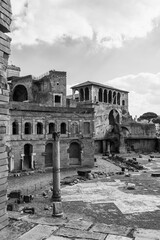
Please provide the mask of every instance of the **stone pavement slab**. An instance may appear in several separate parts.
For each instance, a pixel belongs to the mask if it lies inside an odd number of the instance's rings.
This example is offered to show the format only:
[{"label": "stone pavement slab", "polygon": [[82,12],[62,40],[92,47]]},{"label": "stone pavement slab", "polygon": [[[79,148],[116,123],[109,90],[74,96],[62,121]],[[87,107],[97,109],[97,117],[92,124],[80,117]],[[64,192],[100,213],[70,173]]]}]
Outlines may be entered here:
[{"label": "stone pavement slab", "polygon": [[[56,236],[52,236],[54,235],[51,236],[45,240],[72,240],[69,238],[62,237]],[[79,240],[80,240],[80,239],[79,238]]]},{"label": "stone pavement slab", "polygon": [[55,226],[39,225],[38,225],[36,226],[29,231],[24,234],[17,239],[20,240],[41,240],[48,237],[55,231],[59,228]]},{"label": "stone pavement slab", "polygon": [[90,231],[95,232],[103,233],[105,234],[109,233],[107,234],[112,234],[124,236],[127,236],[132,229],[132,228],[127,227],[118,225],[109,225],[101,223],[97,223],[99,224],[95,224],[90,230]]},{"label": "stone pavement slab", "polygon": [[135,238],[135,240],[149,240],[147,239],[152,240],[160,240],[160,230],[144,229],[140,228],[136,230],[135,231],[133,235]]},{"label": "stone pavement slab", "polygon": [[43,225],[56,226],[61,226],[65,224],[68,220],[65,218],[66,219],[60,218],[53,218],[52,216],[50,217],[38,217],[31,215],[27,215],[25,219],[25,221],[29,222]]},{"label": "stone pavement slab", "polygon": [[90,226],[91,228],[92,222],[85,221],[81,220],[72,220],[70,221],[64,225],[66,226],[64,227],[75,229],[84,230],[88,230],[89,228]]},{"label": "stone pavement slab", "polygon": [[102,240],[104,240],[105,239],[107,235],[102,233],[97,233],[93,232],[83,231],[75,229],[66,228],[62,227],[64,228],[60,228],[56,233],[57,236],[61,236],[70,238],[74,238],[78,237],[84,239]]},{"label": "stone pavement slab", "polygon": [[106,239],[107,240],[131,240],[134,238],[130,238],[122,236],[111,235],[109,234]]}]

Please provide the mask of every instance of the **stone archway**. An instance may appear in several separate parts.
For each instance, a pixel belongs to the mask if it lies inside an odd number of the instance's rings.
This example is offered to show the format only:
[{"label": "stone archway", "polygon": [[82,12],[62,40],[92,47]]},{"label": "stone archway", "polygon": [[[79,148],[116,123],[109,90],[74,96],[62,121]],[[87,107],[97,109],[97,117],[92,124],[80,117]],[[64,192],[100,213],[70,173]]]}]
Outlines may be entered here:
[{"label": "stone archway", "polygon": [[45,149],[45,154],[46,152],[45,159],[45,167],[52,167],[53,163],[52,165],[53,151],[53,144],[51,143],[47,143]]},{"label": "stone archway", "polygon": [[70,165],[80,165],[81,163],[81,147],[79,143],[77,142],[72,142],[70,145],[69,149],[69,153]]},{"label": "stone archway", "polygon": [[13,101],[22,102],[28,100],[28,93],[26,87],[23,85],[18,85],[14,88],[13,93]]},{"label": "stone archway", "polygon": [[32,160],[33,146],[30,144],[25,144],[24,147],[24,156],[23,169],[27,169],[25,170],[30,169],[31,169],[32,165]]},{"label": "stone archway", "polygon": [[113,109],[112,109],[109,114],[109,125],[113,125],[112,126],[116,124],[119,124],[120,122],[120,116],[117,110]]}]

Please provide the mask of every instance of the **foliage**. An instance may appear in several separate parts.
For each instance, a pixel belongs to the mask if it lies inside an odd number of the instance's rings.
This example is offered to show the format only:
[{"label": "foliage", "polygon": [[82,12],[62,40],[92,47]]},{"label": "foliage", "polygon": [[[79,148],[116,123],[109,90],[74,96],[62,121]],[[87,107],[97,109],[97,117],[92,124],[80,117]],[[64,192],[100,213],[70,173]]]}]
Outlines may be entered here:
[{"label": "foliage", "polygon": [[152,112],[147,112],[145,113],[138,118],[137,120],[140,121],[144,120],[148,120],[148,122],[150,122],[152,118],[153,119],[154,119],[158,117],[158,115],[156,113]]}]

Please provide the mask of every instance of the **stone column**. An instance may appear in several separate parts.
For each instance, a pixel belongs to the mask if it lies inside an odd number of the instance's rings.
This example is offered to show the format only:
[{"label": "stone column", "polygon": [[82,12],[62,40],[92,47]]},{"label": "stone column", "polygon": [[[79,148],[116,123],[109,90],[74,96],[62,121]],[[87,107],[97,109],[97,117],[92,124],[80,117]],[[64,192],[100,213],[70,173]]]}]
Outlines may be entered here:
[{"label": "stone column", "polygon": [[72,97],[74,101],[75,99],[75,89],[72,89]]},{"label": "stone column", "polygon": [[107,151],[110,155],[110,143],[111,142],[107,141]]},{"label": "stone column", "polygon": [[34,156],[36,156],[36,153],[32,153],[31,158],[31,169],[35,169],[35,165]]},{"label": "stone column", "polygon": [[14,155],[10,155],[12,156],[9,158],[9,172],[13,172],[11,171],[14,170]]},{"label": "stone column", "polygon": [[71,120],[68,120],[68,137],[72,136],[71,135]]},{"label": "stone column", "polygon": [[103,153],[106,153],[106,140],[103,140]]},{"label": "stone column", "polygon": [[52,197],[53,203],[53,217],[61,217],[63,215],[62,208],[61,198],[60,181],[60,142],[59,137],[60,139],[60,133],[58,132],[54,132],[53,135],[53,193]]},{"label": "stone column", "polygon": [[25,154],[21,154],[21,170],[23,170],[24,160],[24,158]]}]

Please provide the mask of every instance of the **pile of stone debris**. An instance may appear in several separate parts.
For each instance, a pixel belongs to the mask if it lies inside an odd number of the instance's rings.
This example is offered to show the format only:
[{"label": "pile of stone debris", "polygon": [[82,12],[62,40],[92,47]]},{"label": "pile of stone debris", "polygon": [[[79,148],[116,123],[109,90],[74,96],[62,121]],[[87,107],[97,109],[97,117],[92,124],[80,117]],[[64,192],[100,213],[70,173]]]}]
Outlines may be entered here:
[{"label": "pile of stone debris", "polygon": [[135,157],[131,158],[128,159],[117,155],[113,155],[106,157],[104,155],[103,159],[107,159],[105,160],[109,161],[122,168],[122,171],[125,171],[125,169],[129,171],[133,171],[142,170],[144,169],[144,166],[139,163]]},{"label": "pile of stone debris", "polygon": [[66,177],[62,180],[61,181],[61,185],[72,185],[82,182],[90,180],[106,178],[111,176],[115,174],[112,172],[107,173],[102,171],[93,171],[93,172],[89,169],[82,169],[77,171],[77,175]]}]

